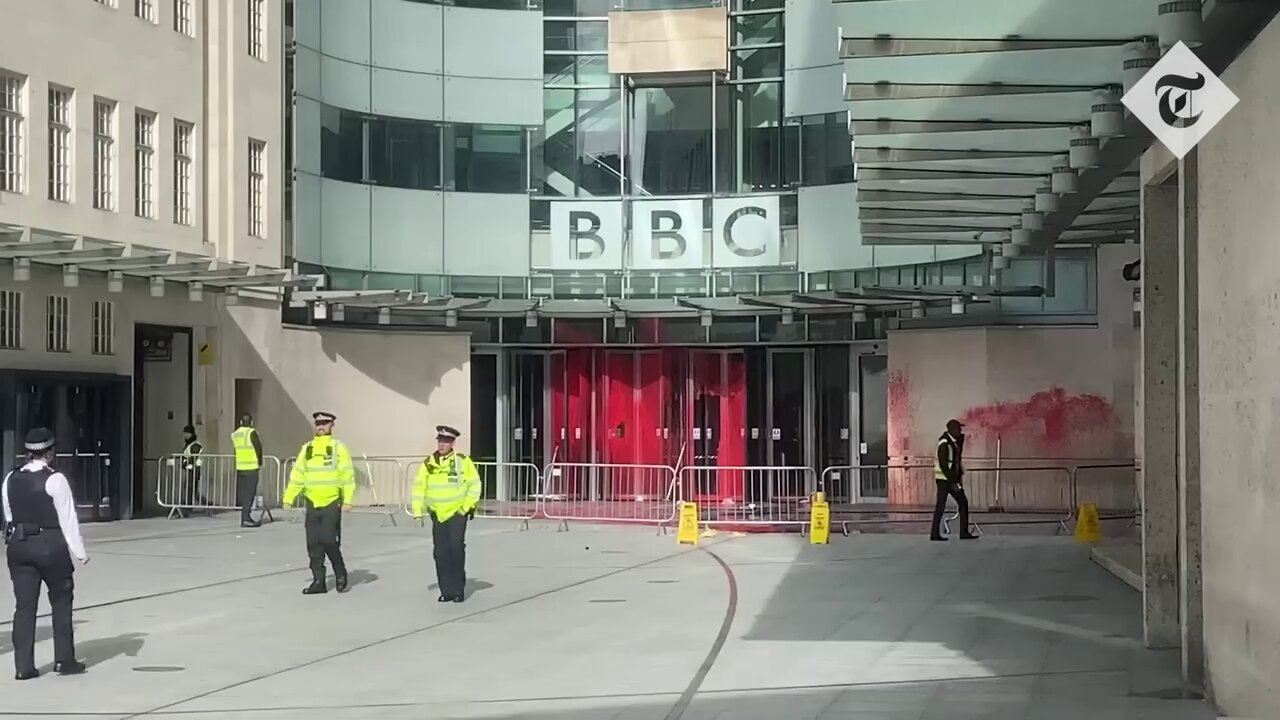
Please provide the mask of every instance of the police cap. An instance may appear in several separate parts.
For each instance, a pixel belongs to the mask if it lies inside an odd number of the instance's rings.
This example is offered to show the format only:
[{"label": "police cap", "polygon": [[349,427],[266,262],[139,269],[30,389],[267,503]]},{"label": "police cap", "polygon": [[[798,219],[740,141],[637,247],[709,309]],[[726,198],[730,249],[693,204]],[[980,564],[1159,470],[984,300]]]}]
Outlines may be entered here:
[{"label": "police cap", "polygon": [[451,442],[456,440],[462,433],[457,429],[447,425],[439,425],[436,427],[437,433],[437,439]]},{"label": "police cap", "polygon": [[318,411],[313,413],[313,420],[317,423],[332,423],[336,421],[336,415],[332,413],[323,411]]},{"label": "police cap", "polygon": [[31,430],[26,433],[24,440],[24,446],[26,450],[33,452],[42,452],[52,447],[55,443],[55,439],[52,431],[47,428],[39,427]]}]

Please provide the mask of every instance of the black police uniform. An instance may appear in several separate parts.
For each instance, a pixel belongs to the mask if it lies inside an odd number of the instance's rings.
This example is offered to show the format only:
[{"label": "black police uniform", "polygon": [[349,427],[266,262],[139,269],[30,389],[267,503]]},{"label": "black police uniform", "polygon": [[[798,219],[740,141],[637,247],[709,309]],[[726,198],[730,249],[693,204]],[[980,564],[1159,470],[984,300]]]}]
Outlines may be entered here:
[{"label": "black police uniform", "polygon": [[[34,659],[35,631],[41,583],[48,588],[55,647],[55,673],[74,674],[84,671],[85,666],[75,659],[72,614],[74,583],[72,554],[64,535],[57,507],[46,485],[57,472],[42,461],[34,460],[13,470],[4,482],[4,491],[7,507],[5,536],[7,560],[15,597],[15,608],[12,631],[17,680],[25,680],[39,676]],[[26,444],[29,451],[44,452],[53,445],[52,433],[46,430],[35,430],[28,434]],[[76,543],[80,543],[77,526],[74,530]]]},{"label": "black police uniform", "polygon": [[936,479],[936,500],[931,525],[930,539],[936,541],[945,541],[946,537],[941,534],[941,526],[948,496],[953,497],[957,504],[962,539],[974,539],[969,522],[969,506],[962,482],[964,473],[962,457],[964,444],[963,427],[958,421],[954,420],[948,422],[948,431],[940,436],[937,447],[937,463],[947,479]]}]

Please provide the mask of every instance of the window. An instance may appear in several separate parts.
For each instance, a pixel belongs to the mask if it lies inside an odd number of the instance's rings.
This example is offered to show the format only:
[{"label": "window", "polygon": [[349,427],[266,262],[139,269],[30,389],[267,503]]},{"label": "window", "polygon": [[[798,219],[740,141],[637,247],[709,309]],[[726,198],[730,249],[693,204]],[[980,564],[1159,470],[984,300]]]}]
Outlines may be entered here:
[{"label": "window", "polygon": [[2,290],[0,294],[0,349],[20,349],[21,345],[22,295],[20,291]]},{"label": "window", "polygon": [[440,126],[428,122],[377,118],[369,122],[369,163],[370,179],[378,185],[410,189],[437,190],[441,188],[440,155]]},{"label": "window", "polygon": [[[325,105],[321,111],[321,173],[323,177],[348,182],[365,182],[364,160],[365,154],[364,117],[356,112]],[[391,120],[374,120],[374,127],[386,126]],[[379,184],[395,185],[377,178]],[[438,177],[438,147],[435,153]],[[405,121],[410,125],[414,121]]]},{"label": "window", "polygon": [[195,30],[193,16],[192,0],[174,0],[174,30],[187,36],[191,37],[195,37]]},{"label": "window", "polygon": [[135,9],[134,7],[135,16],[148,22],[156,23],[155,0],[135,0]]},{"label": "window", "polygon": [[46,298],[46,319],[47,335],[46,350],[50,352],[69,352],[69,296],[51,295]]},{"label": "window", "polygon": [[52,86],[48,88],[49,122],[48,152],[48,198],[60,202],[72,202],[72,119],[73,115],[71,109],[73,92],[69,89]]},{"label": "window", "polygon": [[173,222],[182,225],[192,225],[191,192],[193,165],[193,145],[194,125],[175,119],[174,128],[174,163],[173,186]]},{"label": "window", "polygon": [[94,301],[92,308],[92,353],[96,355],[114,355],[114,304],[110,301]]},{"label": "window", "polygon": [[156,115],[139,109],[135,114],[135,161],[136,165],[135,184],[135,213],[138,217],[151,219],[155,217],[155,125]]},{"label": "window", "polygon": [[248,0],[248,51],[251,57],[266,61],[266,13],[265,0]]},{"label": "window", "polygon": [[115,211],[115,151],[116,130],[115,126],[116,102],[108,100],[94,99],[94,135],[93,208],[110,211]]},{"label": "window", "polygon": [[23,162],[24,138],[23,134],[25,77],[0,71],[0,191],[16,193],[23,192]]},{"label": "window", "polygon": [[265,164],[266,142],[250,139],[249,144],[249,180],[248,207],[249,235],[256,237],[266,237],[265,232],[264,204],[265,198]]},{"label": "window", "polygon": [[517,126],[485,125],[452,125],[452,151],[454,188],[460,191],[501,193],[520,192],[526,190],[526,130]]}]

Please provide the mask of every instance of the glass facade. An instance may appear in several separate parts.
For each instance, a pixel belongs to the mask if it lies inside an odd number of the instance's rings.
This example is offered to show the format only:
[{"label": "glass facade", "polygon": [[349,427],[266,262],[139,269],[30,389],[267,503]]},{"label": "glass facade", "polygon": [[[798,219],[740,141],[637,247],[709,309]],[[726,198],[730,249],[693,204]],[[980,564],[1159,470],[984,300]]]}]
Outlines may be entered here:
[{"label": "glass facade", "polygon": [[[984,286],[995,280],[981,247],[878,247],[847,235],[857,224],[853,146],[847,112],[789,114],[785,0],[356,0],[291,5],[300,52],[288,58],[289,80],[299,99],[288,111],[300,146],[287,149],[300,179],[286,190],[297,203],[289,218],[295,239],[293,257],[304,271],[325,272],[332,290],[401,290],[460,297],[527,298],[673,298],[797,293],[885,286]],[[613,11],[725,8],[728,60],[724,71],[629,75],[610,73],[609,16]],[[1087,254],[1057,258],[1057,294],[1051,298],[1005,298],[972,310],[1072,315],[1093,312],[1093,258]],[[687,267],[643,266],[634,262],[638,229],[652,223],[653,238],[673,231],[640,209],[650,202],[675,203],[685,212],[681,243],[704,248]],[[727,225],[764,212],[731,204],[755,199],[768,209],[777,248],[767,263],[722,264],[723,243],[734,247]],[[556,259],[565,244],[564,207],[586,208],[566,231],[579,256],[592,238],[621,244],[615,267],[574,270]],[[1018,257],[997,278],[1005,285],[1043,285],[1043,260]],[[857,244],[857,252],[811,250],[823,245]],[[816,202],[845,207],[847,215],[813,209]]]}]

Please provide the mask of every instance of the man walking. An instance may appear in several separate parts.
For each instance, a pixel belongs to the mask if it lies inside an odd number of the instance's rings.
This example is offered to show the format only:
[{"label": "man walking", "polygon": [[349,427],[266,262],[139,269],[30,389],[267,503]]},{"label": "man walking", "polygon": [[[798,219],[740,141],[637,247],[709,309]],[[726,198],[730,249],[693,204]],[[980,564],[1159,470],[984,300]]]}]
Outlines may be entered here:
[{"label": "man walking", "polygon": [[469,456],[455,451],[454,445],[461,432],[453,427],[441,425],[437,427],[437,451],[423,461],[418,471],[413,491],[412,508],[414,517],[430,516],[432,521],[433,551],[440,594],[437,601],[461,603],[465,600],[465,537],[468,520],[473,518],[481,497],[481,481],[474,463]]},{"label": "man walking", "polygon": [[937,488],[935,507],[932,519],[930,539],[934,541],[946,541],[940,530],[948,496],[955,498],[958,507],[961,532],[960,539],[974,539],[978,537],[970,532],[968,503],[962,484],[964,472],[962,458],[964,442],[963,426],[958,420],[952,419],[947,424],[945,433],[938,439],[935,463],[935,480]]},{"label": "man walking", "polygon": [[66,476],[50,467],[55,440],[50,429],[36,428],[27,433],[24,443],[27,461],[6,476],[1,487],[7,561],[15,599],[12,633],[17,681],[29,680],[39,676],[34,657],[37,614],[41,584],[47,588],[51,612],[55,651],[54,671],[62,676],[83,673],[87,667],[75,658],[72,613],[74,582],[72,557],[84,565],[88,559],[80,533],[74,500]]},{"label": "man walking", "polygon": [[259,528],[262,522],[253,520],[251,513],[258,487],[263,455],[261,442],[250,415],[246,413],[241,417],[239,425],[231,436],[234,450],[237,482],[237,499],[241,512],[241,528]]},{"label": "man walking", "polygon": [[302,494],[306,505],[305,526],[307,550],[314,581],[301,592],[306,595],[327,593],[325,558],[332,565],[336,580],[336,588],[339,593],[348,591],[348,573],[341,551],[341,513],[350,510],[356,491],[354,469],[350,453],[346,445],[332,436],[336,415],[326,412],[315,412],[313,416],[316,437],[302,446],[296,458],[283,499],[284,506],[289,507]]}]

